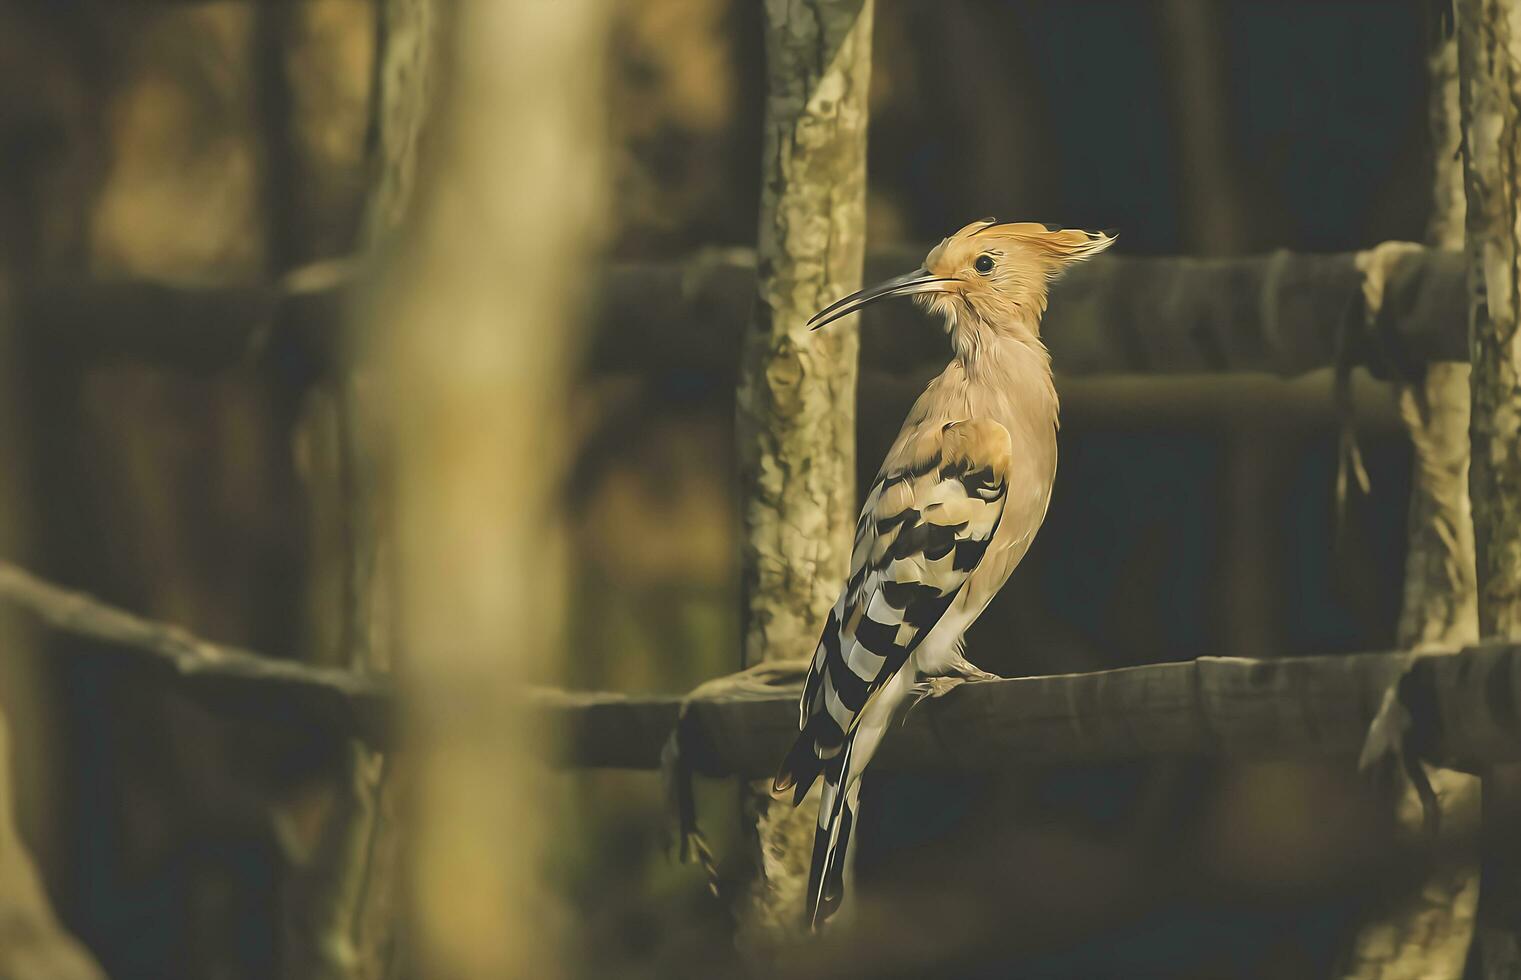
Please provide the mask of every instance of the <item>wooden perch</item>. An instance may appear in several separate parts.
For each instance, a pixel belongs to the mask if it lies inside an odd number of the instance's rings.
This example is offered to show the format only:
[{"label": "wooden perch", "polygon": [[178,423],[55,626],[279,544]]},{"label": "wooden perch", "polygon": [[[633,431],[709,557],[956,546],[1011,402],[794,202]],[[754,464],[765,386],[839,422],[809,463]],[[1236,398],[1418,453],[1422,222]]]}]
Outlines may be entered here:
[{"label": "wooden perch", "polygon": [[[1387,688],[1401,678],[1410,662],[1407,654],[1370,654],[1261,660],[1213,658],[1079,674],[1012,679],[963,685],[941,700],[922,703],[886,741],[879,763],[885,767],[986,770],[1025,764],[1090,763],[1159,756],[1277,758],[1356,757]],[[1416,743],[1424,757],[1470,767],[1480,761],[1521,758],[1521,644],[1497,644],[1419,658],[1401,683],[1400,695],[1411,711]],[[688,702],[683,739],[693,769],[708,774],[768,775],[795,734],[801,672],[794,683],[776,686],[770,696],[758,696],[751,685],[736,685],[731,694],[713,681]],[[572,767],[657,767],[663,737],[677,719],[683,699],[540,691],[533,702],[564,734],[561,762]]]},{"label": "wooden perch", "polygon": [[[1294,375],[1333,365],[1339,330],[1353,329],[1352,355],[1379,373],[1412,376],[1427,362],[1468,360],[1464,260],[1459,253],[1415,249],[1390,267],[1381,310],[1372,328],[1362,325],[1362,276],[1355,253],[1316,255],[1287,253],[1232,259],[1102,257],[1075,269],[1055,287],[1043,331],[1063,375],[1255,371]],[[80,359],[133,358],[191,370],[213,370],[256,359],[307,375],[331,371],[337,360],[341,314],[363,275],[354,263],[332,262],[296,270],[275,286],[184,287],[152,282],[56,282],[36,287],[21,298],[18,321],[33,342]],[[606,271],[598,296],[591,365],[606,370],[704,373],[732,379],[737,369],[739,338],[756,298],[753,252],[707,252],[684,262],[615,264]],[[862,369],[902,374],[944,357],[945,339],[908,303],[883,303],[862,314]],[[867,255],[867,281],[915,268],[925,250],[901,247]]]},{"label": "wooden perch", "polygon": [[133,659],[137,663],[166,672],[184,686],[187,692],[230,714],[278,724],[306,721],[354,734],[374,744],[387,744],[391,738],[393,701],[390,686],[384,678],[264,656],[252,652],[204,640],[175,625],[147,619],[109,605],[87,595],[51,584],[8,562],[0,561],[0,599],[18,604],[55,629],[98,642]]},{"label": "wooden perch", "polygon": [[[969,684],[913,710],[884,746],[881,764],[889,768],[988,770],[1024,764],[1103,762],[1165,755],[1257,758],[1356,757],[1387,690],[1396,683],[1413,727],[1410,743],[1424,758],[1466,768],[1521,759],[1521,643],[1488,643],[1411,660],[1409,653],[1384,653],[1258,660],[1224,658]],[[213,707],[278,724],[308,719],[376,743],[389,745],[394,724],[394,691],[384,678],[275,659],[199,639],[179,627],[146,619],[40,579],[0,560],[0,599],[15,602],[58,630],[104,643],[172,676]],[[743,674],[708,683],[691,697],[531,690],[525,707],[559,735],[552,750],[555,764],[578,768],[658,769],[661,750],[687,703],[683,740],[694,770],[709,774],[769,775],[795,732],[801,669],[761,688]],[[459,692],[459,710],[471,709],[467,688]]]}]

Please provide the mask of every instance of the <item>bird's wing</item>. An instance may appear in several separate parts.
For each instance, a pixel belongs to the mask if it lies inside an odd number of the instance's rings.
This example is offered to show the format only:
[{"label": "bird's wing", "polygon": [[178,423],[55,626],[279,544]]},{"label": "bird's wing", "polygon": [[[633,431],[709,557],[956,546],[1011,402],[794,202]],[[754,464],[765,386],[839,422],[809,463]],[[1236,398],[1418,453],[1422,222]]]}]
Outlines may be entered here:
[{"label": "bird's wing", "polygon": [[1011,444],[1008,432],[994,421],[973,420],[928,427],[885,466],[867,496],[856,532],[849,579],[822,632],[800,702],[800,737],[776,778],[776,792],[794,787],[800,800],[826,762],[837,756],[872,695],[894,675],[943,616],[989,546],[1004,509]]}]

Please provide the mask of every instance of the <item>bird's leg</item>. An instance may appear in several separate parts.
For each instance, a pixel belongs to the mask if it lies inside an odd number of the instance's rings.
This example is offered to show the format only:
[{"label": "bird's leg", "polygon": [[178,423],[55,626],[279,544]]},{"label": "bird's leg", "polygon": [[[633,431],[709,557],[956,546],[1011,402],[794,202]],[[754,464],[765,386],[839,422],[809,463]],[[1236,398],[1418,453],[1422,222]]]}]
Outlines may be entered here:
[{"label": "bird's leg", "polygon": [[912,688],[913,699],[910,704],[910,710],[927,698],[940,698],[965,682],[970,678],[957,675],[943,675],[933,677],[921,678]]},{"label": "bird's leg", "polygon": [[1002,679],[999,675],[983,670],[963,659],[956,667],[961,679],[967,681],[985,681]]},{"label": "bird's leg", "polygon": [[913,699],[909,705],[909,712],[926,698],[940,698],[961,685],[970,681],[999,680],[999,676],[982,670],[961,657],[951,668],[953,673],[931,677],[922,677],[912,688]]}]

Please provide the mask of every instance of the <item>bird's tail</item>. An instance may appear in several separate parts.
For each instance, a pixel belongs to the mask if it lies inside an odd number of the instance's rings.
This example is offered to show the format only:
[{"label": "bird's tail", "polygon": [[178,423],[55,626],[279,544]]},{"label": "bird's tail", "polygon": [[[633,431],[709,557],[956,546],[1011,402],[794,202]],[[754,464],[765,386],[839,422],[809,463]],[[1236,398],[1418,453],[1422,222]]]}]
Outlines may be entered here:
[{"label": "bird's tail", "polygon": [[806,914],[809,928],[815,930],[839,909],[843,899],[845,871],[859,804],[860,783],[859,770],[851,779],[851,758],[856,744],[856,731],[847,734],[841,752],[825,764],[823,771],[824,781],[809,877]]}]

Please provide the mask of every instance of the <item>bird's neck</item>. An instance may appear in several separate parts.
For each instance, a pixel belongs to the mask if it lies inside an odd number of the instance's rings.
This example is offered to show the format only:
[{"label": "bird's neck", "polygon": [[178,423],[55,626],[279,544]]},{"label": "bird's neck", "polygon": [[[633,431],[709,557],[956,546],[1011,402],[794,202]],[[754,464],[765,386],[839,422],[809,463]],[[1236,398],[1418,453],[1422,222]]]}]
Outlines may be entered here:
[{"label": "bird's neck", "polygon": [[965,385],[974,393],[980,392],[1000,400],[1008,398],[1025,407],[1023,414],[1049,418],[1054,425],[1058,409],[1049,353],[1033,327],[1021,323],[1009,325],[1009,329],[991,329],[981,325],[971,330],[958,323],[951,331],[956,365]]}]

